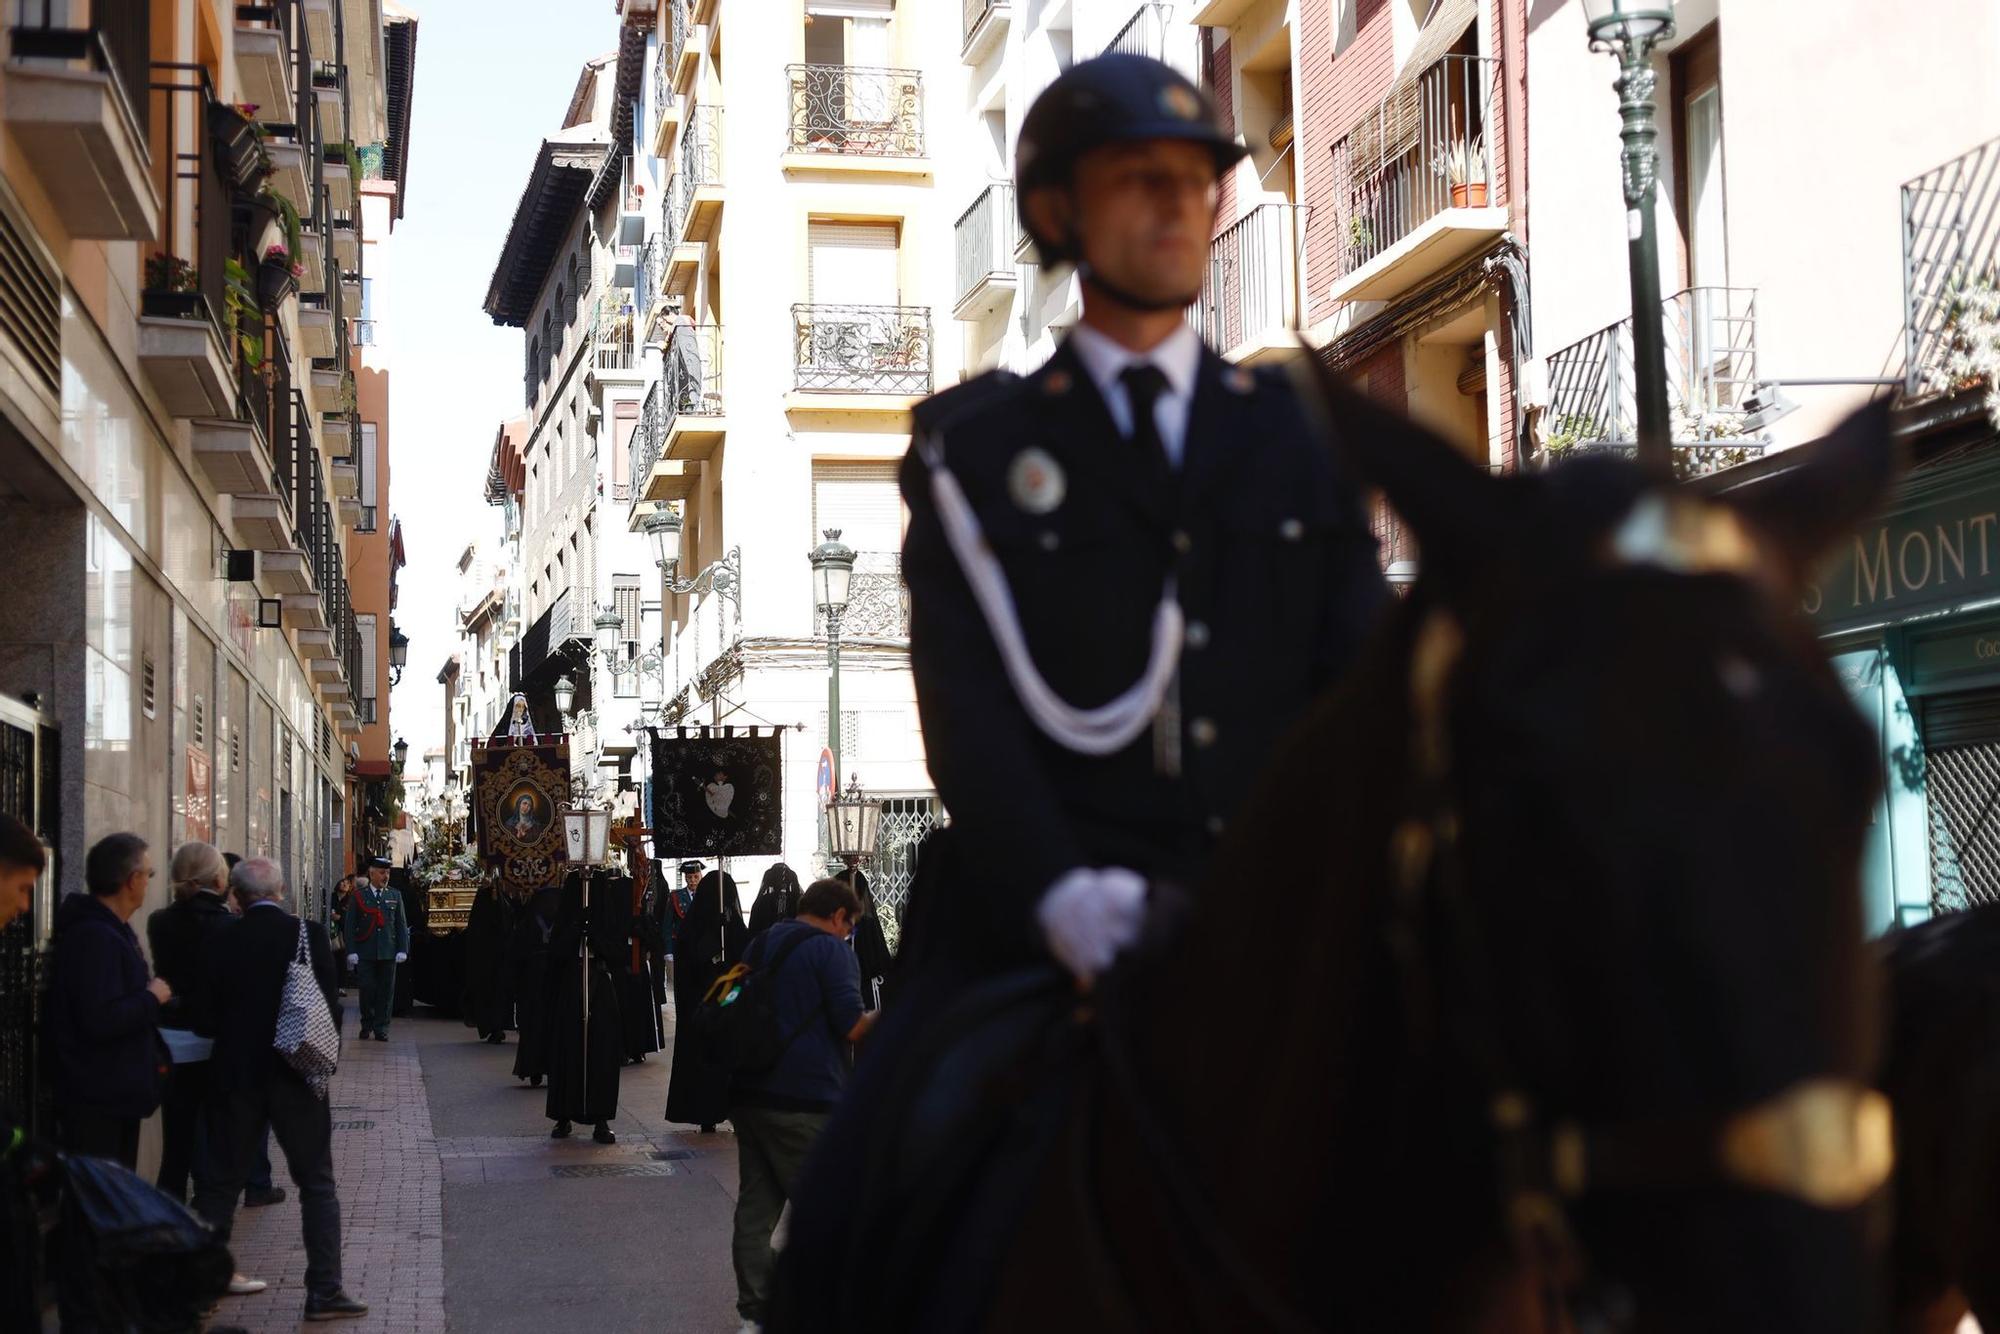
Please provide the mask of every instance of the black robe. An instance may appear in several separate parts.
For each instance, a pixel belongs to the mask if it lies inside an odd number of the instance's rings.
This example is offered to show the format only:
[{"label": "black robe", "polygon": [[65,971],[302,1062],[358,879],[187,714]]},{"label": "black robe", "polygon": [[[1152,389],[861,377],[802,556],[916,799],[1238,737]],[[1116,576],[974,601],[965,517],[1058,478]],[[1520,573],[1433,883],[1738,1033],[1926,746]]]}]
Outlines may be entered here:
[{"label": "black robe", "polygon": [[863,1007],[870,1010],[878,1008],[883,984],[890,972],[894,957],[890,951],[879,918],[879,910],[865,874],[857,870],[850,874],[849,882],[863,902],[865,913],[855,924],[852,940],[861,979]]},{"label": "black robe", "polygon": [[780,866],[784,876],[775,883],[769,877],[751,905],[748,926],[749,936],[753,938],[781,920],[789,920],[797,916],[798,905],[802,892],[795,874]]},{"label": "black robe", "polygon": [[711,871],[700,883],[676,935],[674,988],[677,1014],[671,1076],[665,1119],[670,1123],[710,1126],[727,1119],[730,1072],[712,1063],[693,1036],[694,1017],[714,979],[740,960],[748,937],[733,877]]},{"label": "black robe", "polygon": [[528,1079],[541,1077],[548,1073],[548,1024],[547,981],[550,938],[553,929],[557,895],[552,889],[537,893],[533,907],[518,913],[508,941],[505,974],[506,990],[516,1014],[519,1031],[513,1070],[517,1078]]},{"label": "black robe", "polygon": [[463,1022],[477,1031],[482,1040],[495,1032],[503,1035],[513,1026],[512,1003],[505,975],[508,947],[514,918],[513,905],[489,883],[478,890],[465,929]]},{"label": "black robe", "polygon": [[657,1004],[653,1000],[650,962],[642,945],[637,952],[638,966],[634,967],[635,942],[641,942],[640,919],[633,905],[633,880],[628,877],[595,880],[593,887],[593,913],[601,906],[601,925],[607,939],[614,934],[622,941],[615,960],[607,958],[607,965],[617,981],[621,1019],[621,1059],[633,1062],[663,1047]]},{"label": "black robe", "polygon": [[[619,998],[625,940],[624,915],[615,908],[621,881],[593,880],[588,914],[582,906],[581,876],[572,873],[565,882],[561,907],[549,941],[548,992],[548,1080],[545,1114],[554,1121],[605,1122],[616,1116],[623,1043]],[[583,944],[588,931],[590,980],[587,1035],[583,997]]]}]

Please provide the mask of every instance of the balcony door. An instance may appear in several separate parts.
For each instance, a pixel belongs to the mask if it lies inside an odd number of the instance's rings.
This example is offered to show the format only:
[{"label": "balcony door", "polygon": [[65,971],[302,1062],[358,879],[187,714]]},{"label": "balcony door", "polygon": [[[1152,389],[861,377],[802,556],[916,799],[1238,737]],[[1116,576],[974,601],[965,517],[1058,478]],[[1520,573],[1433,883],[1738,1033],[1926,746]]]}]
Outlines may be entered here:
[{"label": "balcony door", "polygon": [[1671,336],[1686,337],[1685,362],[1689,383],[1680,387],[1682,404],[1693,413],[1705,413],[1733,400],[1736,380],[1748,372],[1736,363],[1748,357],[1748,338],[1737,338],[1729,288],[1723,111],[1717,29],[1712,26],[1675,54],[1673,67],[1679,171],[1675,203],[1685,247],[1685,279],[1689,291],[1684,307],[1670,318]]}]

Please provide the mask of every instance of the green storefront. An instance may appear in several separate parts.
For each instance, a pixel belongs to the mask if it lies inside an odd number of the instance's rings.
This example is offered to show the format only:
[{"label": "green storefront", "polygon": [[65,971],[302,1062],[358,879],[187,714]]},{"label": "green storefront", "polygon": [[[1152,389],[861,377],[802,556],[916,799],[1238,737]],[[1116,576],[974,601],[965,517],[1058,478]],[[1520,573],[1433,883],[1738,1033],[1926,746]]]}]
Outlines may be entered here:
[{"label": "green storefront", "polygon": [[2000,900],[2000,440],[1981,416],[1955,404],[1919,426],[1906,427],[1914,462],[1884,513],[1835,554],[1805,601],[1831,650],[1833,663],[1880,739],[1884,782],[1864,874],[1865,901],[1871,929],[1880,930],[1972,904]]}]

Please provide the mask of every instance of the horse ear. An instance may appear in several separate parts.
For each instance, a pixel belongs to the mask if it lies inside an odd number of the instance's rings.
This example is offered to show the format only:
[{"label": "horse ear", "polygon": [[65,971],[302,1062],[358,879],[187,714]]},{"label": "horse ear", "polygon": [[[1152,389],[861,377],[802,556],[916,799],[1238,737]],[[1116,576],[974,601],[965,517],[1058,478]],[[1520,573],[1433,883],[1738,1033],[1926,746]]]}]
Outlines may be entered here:
[{"label": "horse ear", "polygon": [[1826,437],[1788,452],[1786,459],[1793,465],[1761,485],[1725,497],[1728,501],[1778,547],[1801,577],[1818,556],[1855,529],[1882,504],[1900,469],[1899,454],[1889,430],[1890,409],[1886,398],[1870,403],[1845,419]]},{"label": "horse ear", "polygon": [[1427,567],[1435,570],[1455,565],[1459,556],[1495,552],[1505,516],[1499,493],[1491,478],[1440,437],[1349,386],[1302,339],[1302,355],[1294,360],[1294,375],[1301,383],[1303,400],[1318,413],[1318,424],[1331,440],[1335,451],[1362,483],[1380,488],[1393,508],[1409,523]]}]

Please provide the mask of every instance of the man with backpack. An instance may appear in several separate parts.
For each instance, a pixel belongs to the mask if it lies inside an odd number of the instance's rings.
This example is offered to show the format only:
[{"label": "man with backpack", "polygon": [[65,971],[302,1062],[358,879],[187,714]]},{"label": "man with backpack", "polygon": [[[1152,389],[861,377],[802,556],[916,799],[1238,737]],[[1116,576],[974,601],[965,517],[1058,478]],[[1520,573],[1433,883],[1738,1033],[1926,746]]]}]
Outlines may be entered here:
[{"label": "man with backpack", "polygon": [[730,1008],[742,1007],[727,1025],[716,1024],[712,1004],[703,1025],[726,1050],[717,1053],[733,1066],[729,1117],[737,1133],[740,1177],[734,1224],[733,1255],[743,1332],[760,1331],[774,1262],[770,1240],[805,1160],[847,1083],[849,1044],[862,1038],[874,1016],[863,1011],[858,966],[848,941],[863,910],[856,892],[841,881],[822,878],[800,897],[797,918],[774,924],[748,947]]}]

